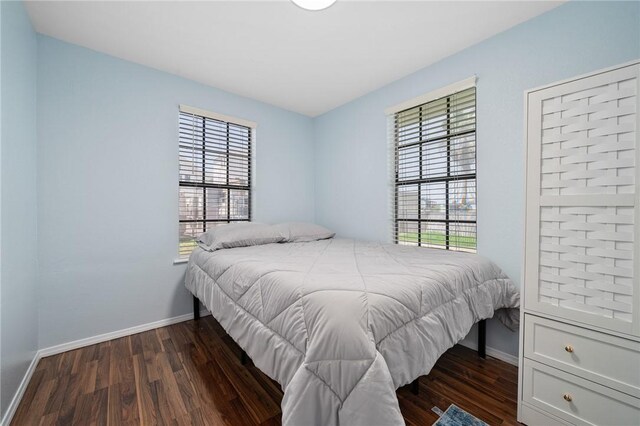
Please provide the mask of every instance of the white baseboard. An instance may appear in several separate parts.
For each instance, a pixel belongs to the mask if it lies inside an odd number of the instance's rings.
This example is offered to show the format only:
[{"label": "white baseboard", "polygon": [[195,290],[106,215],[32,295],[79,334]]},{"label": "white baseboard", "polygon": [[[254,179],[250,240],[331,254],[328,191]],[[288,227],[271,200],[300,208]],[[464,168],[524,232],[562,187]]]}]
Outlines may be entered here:
[{"label": "white baseboard", "polygon": [[[174,324],[192,319],[194,314],[190,313],[182,315],[111,332],[69,342],[41,349],[37,351],[10,403],[4,416],[0,422],[0,426],[8,426],[14,415],[40,359],[72,350],[115,339]],[[200,315],[203,317],[211,314],[206,310],[201,310]]]},{"label": "white baseboard", "polygon": [[[488,346],[486,348],[486,353],[487,355],[515,366],[518,367],[518,357],[496,349]],[[475,350],[478,348],[477,342],[471,341],[460,341],[459,344],[468,348]]]},{"label": "white baseboard", "polygon": [[[41,349],[38,352],[41,358],[88,346],[99,343],[135,334],[154,329],[193,319],[193,313],[182,315],[157,321],[136,326],[90,337],[69,342]],[[211,315],[207,310],[201,311],[201,316]]]},{"label": "white baseboard", "polygon": [[40,358],[39,351],[36,352],[21,381],[11,401],[8,406],[5,414],[0,422],[0,426],[8,426],[10,423],[17,409],[29,383],[35,371]]}]

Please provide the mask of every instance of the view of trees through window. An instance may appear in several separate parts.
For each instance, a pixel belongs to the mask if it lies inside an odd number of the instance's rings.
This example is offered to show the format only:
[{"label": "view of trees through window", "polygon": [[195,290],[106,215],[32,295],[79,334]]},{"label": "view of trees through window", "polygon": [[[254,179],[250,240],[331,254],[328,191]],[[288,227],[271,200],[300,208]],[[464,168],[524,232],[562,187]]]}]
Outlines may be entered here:
[{"label": "view of trees through window", "polygon": [[250,176],[251,164],[251,147],[252,129],[244,126],[200,116],[180,111],[179,121],[179,257],[187,257],[196,246],[195,239],[202,233],[220,224],[234,222],[249,221],[251,216],[250,202],[251,180]]},{"label": "view of trees through window", "polygon": [[394,117],[395,163],[395,236],[396,243],[476,252],[476,95],[475,87],[396,113]]}]

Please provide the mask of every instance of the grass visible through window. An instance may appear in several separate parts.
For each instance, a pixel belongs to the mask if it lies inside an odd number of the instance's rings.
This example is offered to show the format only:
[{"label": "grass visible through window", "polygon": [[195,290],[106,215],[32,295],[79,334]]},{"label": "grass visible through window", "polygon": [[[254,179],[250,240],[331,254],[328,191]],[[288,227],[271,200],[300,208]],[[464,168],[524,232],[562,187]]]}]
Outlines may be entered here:
[{"label": "grass visible through window", "polygon": [[180,241],[179,246],[179,256],[182,258],[188,258],[191,253],[197,246],[197,244],[195,240],[189,240],[185,241]]},{"label": "grass visible through window", "polygon": [[[449,242],[451,246],[457,246],[463,248],[476,249],[476,237],[472,236],[455,234],[449,234]],[[444,233],[430,232],[423,232],[421,235],[421,240],[423,244],[440,245],[445,246],[446,242]],[[398,241],[401,242],[418,243],[418,232],[414,233],[398,233]]]}]

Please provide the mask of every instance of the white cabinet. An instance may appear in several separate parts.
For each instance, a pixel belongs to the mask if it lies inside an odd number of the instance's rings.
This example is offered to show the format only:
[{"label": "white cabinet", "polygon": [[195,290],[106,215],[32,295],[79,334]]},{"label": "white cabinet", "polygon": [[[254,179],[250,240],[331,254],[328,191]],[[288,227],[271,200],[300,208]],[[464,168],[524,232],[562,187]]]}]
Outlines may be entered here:
[{"label": "white cabinet", "polygon": [[[640,175],[636,167],[640,162],[640,104],[640,63],[635,62],[529,91],[526,95],[526,203],[524,281],[521,332],[519,421],[529,424],[640,424]],[[607,413],[603,418],[594,407]]]}]

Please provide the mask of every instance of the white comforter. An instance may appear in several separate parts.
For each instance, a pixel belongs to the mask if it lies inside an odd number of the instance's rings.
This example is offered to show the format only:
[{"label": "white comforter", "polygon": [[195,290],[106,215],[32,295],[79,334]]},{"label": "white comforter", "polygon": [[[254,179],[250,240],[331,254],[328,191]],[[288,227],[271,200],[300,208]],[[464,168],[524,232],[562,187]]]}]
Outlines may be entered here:
[{"label": "white comforter", "polygon": [[332,239],[313,242],[276,244],[221,250],[211,253],[197,248],[189,260],[186,277],[186,287],[201,300],[225,329],[252,359],[256,366],[280,383],[284,390],[282,409],[284,425],[389,425],[404,424],[395,393],[395,389],[429,372],[440,355],[463,338],[477,320],[493,317],[495,309],[519,307],[519,294],[513,284],[495,264],[477,255],[416,247],[370,243],[341,239]]}]

